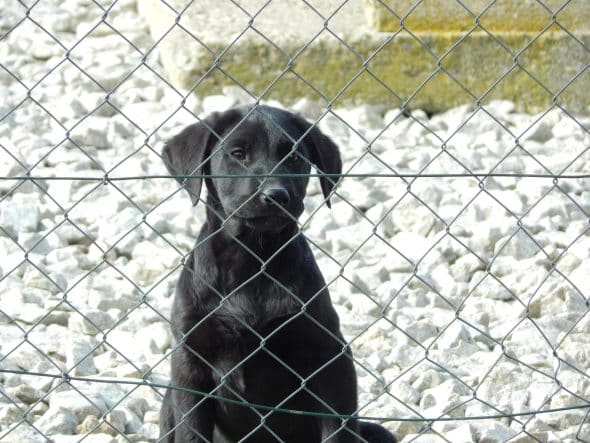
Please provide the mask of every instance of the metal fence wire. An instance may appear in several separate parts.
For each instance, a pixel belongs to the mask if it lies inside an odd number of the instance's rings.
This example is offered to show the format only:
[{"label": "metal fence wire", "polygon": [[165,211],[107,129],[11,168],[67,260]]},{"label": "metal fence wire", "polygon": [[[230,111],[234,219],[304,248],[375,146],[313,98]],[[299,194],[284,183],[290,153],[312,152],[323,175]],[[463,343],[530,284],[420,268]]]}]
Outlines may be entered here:
[{"label": "metal fence wire", "polygon": [[[435,2],[375,2],[396,28],[378,33],[381,45],[363,52],[332,26],[358,0],[280,2],[222,1],[228,15],[240,13],[240,30],[225,42],[207,43],[186,19],[191,7],[213,7],[211,2],[115,0],[0,0],[0,442],[158,441],[159,409],[169,378],[170,357],[183,345],[172,340],[170,318],[172,296],[179,272],[190,256],[204,218],[205,198],[193,209],[180,184],[167,172],[160,155],[164,141],[210,113],[242,104],[283,104],[303,115],[340,146],[344,172],[327,209],[313,168],[304,212],[298,221],[329,287],[345,339],[352,349],[358,379],[359,401],[356,416],[381,423],[404,442],[590,442],[590,185],[590,113],[575,100],[588,92],[578,86],[587,79],[590,55],[587,36],[562,20],[569,7],[588,15],[586,1],[525,1],[521,7],[544,17],[538,30],[524,34],[516,47],[486,23],[486,17],[514,3],[493,0],[438,2],[466,18],[467,25],[442,52],[412,26],[413,18]],[[403,37],[428,57],[430,69],[404,92],[388,80],[378,57]],[[318,23],[297,51],[289,54],[264,32],[264,15],[279,5],[287,17],[292,7],[303,8]],[[175,32],[189,37],[209,55],[186,88],[175,87],[163,48]],[[327,87],[297,63],[326,38],[356,62],[346,80],[323,70],[322,79],[334,75]],[[489,63],[472,57],[473,65],[451,70],[446,63],[476,36],[482,36],[502,54],[500,65],[489,62],[492,79],[472,78],[473,66]],[[565,39],[575,49],[553,77],[529,67],[527,53],[549,35]],[[223,63],[254,33],[265,50],[241,63],[260,66],[254,77],[274,76],[255,87],[240,70]],[[532,86],[517,91],[517,97],[545,93],[544,107],[533,112],[495,95],[519,74]],[[423,99],[441,77],[460,92],[462,105],[444,109]],[[151,34],[137,7],[161,7],[175,19]],[[277,406],[250,404],[244,398],[242,406],[259,414],[260,427]],[[360,91],[369,83],[380,100],[344,100],[351,91]],[[307,97],[288,97],[287,78],[308,91]],[[265,57],[272,52],[284,61],[267,69]],[[421,61],[410,59],[402,68],[412,73]],[[206,92],[221,77],[225,84]],[[202,395],[218,397],[217,387]],[[223,16],[205,19],[223,24]]]}]

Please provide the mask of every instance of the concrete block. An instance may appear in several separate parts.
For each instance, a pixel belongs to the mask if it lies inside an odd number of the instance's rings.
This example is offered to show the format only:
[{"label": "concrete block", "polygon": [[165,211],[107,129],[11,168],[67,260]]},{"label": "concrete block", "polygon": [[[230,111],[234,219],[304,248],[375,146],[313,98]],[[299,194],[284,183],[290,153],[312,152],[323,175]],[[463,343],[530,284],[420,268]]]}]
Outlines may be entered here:
[{"label": "concrete block", "polygon": [[[560,28],[540,34],[530,31],[509,32],[499,28],[491,34],[482,30],[469,33],[464,30],[477,22],[471,14],[452,29],[441,26],[415,34],[403,29],[392,32],[378,32],[366,22],[367,1],[315,0],[312,8],[304,2],[275,0],[267,5],[259,0],[244,0],[238,7],[234,2],[207,0],[186,4],[185,0],[145,0],[138,3],[139,11],[148,21],[154,41],[158,42],[161,60],[173,85],[201,96],[221,93],[224,87],[237,85],[256,97],[276,99],[289,106],[303,97],[326,104],[343,105],[358,103],[378,104],[390,108],[420,108],[432,112],[443,111],[465,103],[485,103],[498,99],[514,101],[520,110],[541,111],[556,102],[573,112],[582,112],[590,106],[590,96],[585,93],[590,86],[590,73],[585,69],[590,61],[590,31],[576,31],[579,22],[576,17],[571,17],[572,36]],[[419,4],[423,20],[430,19],[435,5],[444,6],[450,2],[441,1]],[[585,2],[580,2],[579,9],[586,10]]]},{"label": "concrete block", "polygon": [[477,25],[492,33],[505,32],[522,32],[537,33],[551,25],[554,13],[556,23],[571,31],[586,31],[590,20],[590,5],[585,1],[570,2],[564,6],[564,0],[548,0],[543,2],[545,6],[535,0],[497,0],[493,2],[486,0],[474,0],[459,2],[455,0],[423,0],[418,2],[414,0],[363,0],[364,11],[369,25],[378,32],[397,32],[402,26],[414,33],[421,33],[470,31]]}]

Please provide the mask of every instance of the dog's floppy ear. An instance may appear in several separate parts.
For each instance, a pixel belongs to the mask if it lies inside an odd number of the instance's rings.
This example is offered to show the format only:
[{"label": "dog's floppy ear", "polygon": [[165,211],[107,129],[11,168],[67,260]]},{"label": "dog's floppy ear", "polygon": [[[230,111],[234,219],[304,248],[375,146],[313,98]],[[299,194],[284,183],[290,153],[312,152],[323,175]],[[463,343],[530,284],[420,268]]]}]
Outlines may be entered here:
[{"label": "dog's floppy ear", "polygon": [[238,112],[234,110],[221,113],[214,113],[197,123],[190,125],[166,142],[162,152],[162,158],[170,174],[183,184],[191,199],[194,206],[198,203],[202,185],[202,177],[186,178],[186,176],[196,175],[201,176],[206,174],[208,158],[211,154],[211,149],[227,129],[231,129],[231,123],[236,119]]},{"label": "dog's floppy ear", "polygon": [[[330,207],[329,197],[334,187],[339,180],[342,169],[342,163],[338,147],[329,137],[324,134],[315,126],[310,128],[310,124],[306,122],[306,127],[309,131],[304,139],[307,143],[310,151],[310,160],[315,166],[320,176],[320,184],[327,206]],[[323,177],[322,174],[329,174]]]},{"label": "dog's floppy ear", "polygon": [[202,121],[189,126],[166,142],[162,152],[162,158],[170,174],[176,178],[180,183],[184,184],[185,189],[190,195],[193,205],[197,204],[199,200],[202,183],[202,178],[186,178],[183,176],[192,175],[202,175],[203,171],[203,167],[210,138],[213,137],[212,132]]}]

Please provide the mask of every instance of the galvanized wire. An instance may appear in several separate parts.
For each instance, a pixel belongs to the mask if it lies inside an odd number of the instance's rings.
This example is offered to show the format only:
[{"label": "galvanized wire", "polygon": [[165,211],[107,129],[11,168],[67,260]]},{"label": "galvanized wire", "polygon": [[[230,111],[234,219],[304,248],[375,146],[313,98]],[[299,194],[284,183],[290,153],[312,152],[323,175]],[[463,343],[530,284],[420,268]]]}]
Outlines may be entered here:
[{"label": "galvanized wire", "polygon": [[[561,366],[571,368],[589,382],[590,374],[560,355],[560,347],[585,316],[572,323],[556,344],[529,313],[531,301],[556,274],[583,298],[589,296],[558,268],[559,262],[575,243],[590,232],[589,225],[556,255],[541,244],[523,220],[555,192],[564,197],[589,221],[589,213],[568,191],[567,181],[590,179],[590,172],[572,173],[567,170],[590,151],[589,145],[558,172],[529,150],[523,140],[525,134],[553,110],[563,113],[588,135],[590,130],[558,100],[567,88],[589,70],[586,64],[554,92],[521,63],[521,56],[554,26],[590,53],[583,41],[559,22],[558,14],[572,2],[565,1],[555,9],[540,0],[536,1],[552,18],[518,50],[512,49],[482,24],[482,17],[498,3],[494,0],[477,12],[468,2],[455,0],[473,19],[473,25],[442,54],[436,54],[420,35],[405,25],[424,1],[418,0],[403,14],[385,1],[380,2],[400,23],[400,28],[384,36],[383,44],[368,56],[360,53],[329,26],[349,1],[344,1],[329,14],[323,14],[310,2],[300,0],[325,23],[295,54],[288,54],[256,27],[256,20],[270,4],[269,0],[250,13],[236,0],[229,3],[249,17],[248,25],[217,53],[180,21],[193,2],[188,0],[181,10],[161,1],[178,18],[148,49],[142,49],[110,22],[110,15],[120,2],[114,1],[108,6],[93,0],[92,7],[100,10],[101,18],[70,46],[32,16],[41,0],[28,4],[18,0],[18,19],[7,29],[0,29],[0,48],[18,28],[31,23],[64,51],[64,55],[36,79],[19,77],[18,69],[0,61],[0,70],[24,90],[22,98],[0,114],[0,123],[6,122],[25,105],[32,104],[64,131],[65,136],[31,164],[20,159],[18,153],[0,142],[0,148],[18,167],[18,172],[0,176],[0,183],[9,183],[9,189],[0,196],[0,207],[29,184],[56,206],[64,218],[47,229],[31,246],[20,245],[18,237],[0,225],[0,235],[10,240],[22,253],[22,260],[2,270],[0,283],[16,273],[22,264],[36,269],[60,295],[44,316],[29,325],[13,319],[5,307],[0,306],[0,319],[18,329],[22,340],[0,354],[0,375],[13,374],[23,377],[43,377],[54,380],[52,387],[30,405],[22,406],[0,384],[0,400],[18,410],[18,418],[0,430],[0,440],[9,439],[15,429],[26,425],[48,441],[52,441],[34,422],[35,410],[47,403],[50,396],[64,387],[74,390],[94,408],[101,421],[88,430],[88,436],[104,423],[125,442],[132,440],[109,420],[108,413],[124,403],[139,387],[146,387],[161,395],[168,385],[151,377],[184,343],[175,344],[154,364],[146,368],[113,344],[108,335],[122,326],[137,310],[146,309],[169,323],[169,318],[153,303],[155,288],[182,268],[190,252],[183,250],[146,220],[163,203],[181,190],[177,190],[150,209],[145,209],[123,186],[128,182],[198,178],[256,178],[264,180],[286,174],[248,174],[239,176],[195,174],[177,175],[164,174],[116,175],[117,168],[145,149],[159,155],[158,136],[179,111],[188,112],[197,120],[203,119],[187,106],[188,100],[211,75],[221,72],[257,104],[265,100],[275,85],[289,74],[306,84],[322,101],[323,110],[312,123],[317,126],[326,117],[335,118],[363,142],[365,149],[342,175],[348,180],[371,178],[401,180],[407,188],[378,220],[372,220],[337,188],[334,194],[372,227],[372,234],[346,256],[334,256],[314,238],[307,238],[319,255],[329,256],[341,271],[326,284],[342,281],[380,306],[380,316],[358,334],[351,334],[347,344],[354,346],[368,329],[382,319],[392,330],[400,333],[421,350],[424,356],[402,370],[392,381],[384,382],[376,371],[359,358],[354,362],[382,386],[380,392],[351,415],[284,409],[287,398],[277,406],[252,404],[235,392],[236,401],[219,396],[219,386],[210,392],[194,391],[178,385],[171,388],[195,394],[195,407],[209,397],[248,408],[260,417],[260,427],[272,432],[264,422],[271,412],[334,417],[344,421],[354,418],[384,422],[405,422],[422,424],[412,442],[429,433],[449,442],[437,423],[510,419],[522,426],[522,432],[532,441],[541,441],[525,427],[536,416],[571,411],[586,411],[575,438],[584,442],[583,428],[590,412],[590,401],[586,393],[564,386],[558,377]],[[412,416],[375,416],[362,413],[383,395],[394,403],[404,403],[395,393],[395,383],[426,364],[434,367],[462,385],[472,397],[437,416],[425,416],[416,405],[406,405]],[[484,383],[504,358],[560,385],[538,409],[509,412],[477,395]],[[456,321],[468,326],[502,351],[475,386],[430,356],[434,345]],[[508,55],[513,62],[482,93],[473,92],[445,67],[445,60],[475,33],[484,33]],[[73,52],[102,24],[127,43],[141,57],[138,63],[109,90],[76,61]],[[87,80],[104,93],[104,99],[72,126],[64,125],[54,110],[35,97],[44,81],[64,65],[73,65]],[[147,290],[110,256],[121,241],[146,226],[181,258],[179,262]],[[523,72],[552,98],[552,103],[526,128],[512,129],[487,109],[486,101],[497,86],[513,72]],[[104,104],[109,106],[145,139],[108,168],[71,134]],[[385,306],[368,290],[343,273],[347,266],[363,253],[363,248],[376,238],[403,259],[412,270]],[[435,67],[410,94],[405,97],[388,86],[370,66],[381,50],[402,34],[410,36],[432,59]],[[295,61],[323,34],[336,40],[358,59],[358,69],[333,96],[327,96],[295,69]],[[75,281],[69,281],[66,287],[35,260],[35,248],[64,226],[73,226],[87,243],[99,249],[101,258]],[[414,281],[418,281],[455,312],[455,319],[442,328],[428,345],[387,315],[391,305]],[[470,99],[473,109],[455,131],[442,135],[408,111],[417,95],[438,75],[448,76]],[[108,267],[139,294],[138,301],[106,329],[73,302],[71,295],[103,267]],[[30,338],[38,326],[52,321],[52,314],[69,309],[95,329],[102,339],[68,369]],[[91,229],[70,216],[81,203],[103,186],[109,186],[143,216],[111,245],[100,244]],[[114,97],[120,87],[142,69],[146,69],[178,96],[178,107],[170,109],[157,127],[147,130],[118,106]],[[284,68],[258,95],[221,66],[221,60],[251,30],[285,58]],[[419,267],[448,238],[461,245],[480,265],[484,273],[459,302],[436,288]],[[380,84],[401,110],[377,132],[368,137],[340,116],[337,103],[363,74]],[[419,258],[408,258],[380,230],[386,218],[397,211],[404,199],[413,199],[443,226],[442,234]],[[403,116],[414,122],[433,138],[441,149],[415,172],[401,171],[380,158],[373,145]],[[175,88],[162,72],[162,66],[150,59],[165,39],[180,28],[210,53],[214,61],[186,92]],[[488,258],[464,242],[454,229],[461,224],[461,217],[476,200],[487,196],[514,219],[514,229],[503,244]],[[473,168],[449,148],[453,140],[478,114],[484,114],[515,141],[493,167],[484,170]],[[525,235],[551,265],[531,295],[517,294],[492,271],[498,257],[516,235]],[[527,313],[500,337],[493,336],[462,315],[462,311],[488,279],[503,287]],[[450,220],[446,219],[411,187],[420,179],[474,179],[479,189]],[[526,362],[507,348],[507,338],[529,321],[551,349],[556,366],[552,372]],[[485,186],[490,179],[517,179],[532,178],[551,185],[519,215]],[[108,348],[142,376],[133,378],[75,376],[71,373],[102,346]],[[40,174],[35,171],[67,142],[88,159],[97,171],[96,175]],[[129,391],[104,412],[78,383],[128,386]],[[94,185],[70,207],[60,204],[43,185],[48,182],[80,182]],[[16,369],[3,365],[28,346],[41,355],[51,368],[43,372]],[[221,303],[253,279],[264,274],[301,304],[301,312],[292,317],[307,316],[304,305],[291,290],[265,272],[266,261],[241,244],[260,264],[262,269],[228,295],[210,287]],[[526,154],[543,172],[502,173],[502,164],[515,152]],[[469,401],[476,401],[496,413],[473,416],[452,415]],[[550,401],[562,390],[578,400],[578,404],[565,407],[550,407]],[[301,380],[302,388],[292,393],[307,392],[330,410],[330,406],[305,387],[305,381],[274,354],[270,356]],[[353,172],[367,159],[380,163],[382,171],[375,173]],[[430,172],[440,159],[450,159],[458,170]],[[240,318],[241,325],[264,342],[289,322],[264,337]],[[299,225],[305,228],[317,213],[318,207]],[[340,178],[319,172],[307,176]],[[191,349],[213,371],[219,370]],[[239,370],[247,358],[224,376]],[[590,301],[586,298],[586,314],[590,314]]]}]

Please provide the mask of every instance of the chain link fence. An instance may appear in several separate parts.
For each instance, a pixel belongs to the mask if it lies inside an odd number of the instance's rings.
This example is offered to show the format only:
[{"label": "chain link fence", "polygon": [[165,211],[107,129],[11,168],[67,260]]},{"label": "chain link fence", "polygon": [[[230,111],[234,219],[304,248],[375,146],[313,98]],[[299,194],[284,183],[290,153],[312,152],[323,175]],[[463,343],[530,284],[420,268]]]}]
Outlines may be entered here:
[{"label": "chain link fence", "polygon": [[[583,97],[590,59],[587,36],[564,18],[570,7],[588,15],[585,2],[537,0],[522,5],[541,14],[541,25],[515,42],[494,31],[485,18],[510,5],[509,1],[449,2],[467,22],[457,38],[442,49],[414,28],[412,20],[434,2],[373,2],[398,25],[378,34],[382,44],[364,53],[331,25],[360,2],[295,2],[320,24],[291,55],[264,32],[265,15],[281,2],[226,1],[227,16],[239,13],[243,21],[226,24],[221,18],[200,15],[201,19],[242,28],[225,42],[207,43],[185,18],[206,2],[156,2],[174,17],[173,23],[151,32],[138,11],[148,2],[87,0],[35,1],[1,0],[0,23],[0,442],[158,441],[159,408],[169,380],[169,358],[178,348],[170,333],[171,298],[180,270],[190,254],[204,216],[204,202],[192,209],[179,184],[166,171],[160,155],[164,140],[212,112],[248,103],[288,104],[340,145],[344,174],[327,209],[315,173],[311,176],[305,210],[299,222],[328,285],[346,340],[352,348],[359,382],[359,417],[382,423],[404,442],[590,442],[590,235],[590,115]],[[171,58],[160,51],[175,31],[189,37],[210,55],[186,88],[172,86]],[[403,37],[431,58],[426,74],[413,74],[413,83],[397,86],[390,81],[388,70],[378,58]],[[574,50],[554,76],[531,68],[526,55],[548,35],[563,37]],[[324,38],[337,42],[337,55],[348,54],[354,65],[343,67],[344,79],[324,70],[317,79],[300,60]],[[267,67],[263,53],[244,62],[264,67],[248,80],[239,65],[223,64],[251,32],[284,62]],[[446,63],[476,34],[497,45],[500,63],[476,59],[459,69]],[[514,97],[546,94],[541,110],[525,113],[520,105],[497,98],[521,74],[528,80]],[[460,90],[460,105],[443,108],[440,100],[427,98],[434,85]],[[488,63],[487,78],[473,77],[474,66]],[[419,60],[400,69],[423,72]],[[248,405],[264,418],[267,405]],[[294,79],[299,87],[283,87],[286,78]]]}]

